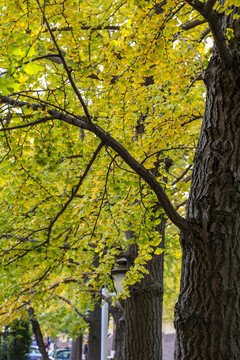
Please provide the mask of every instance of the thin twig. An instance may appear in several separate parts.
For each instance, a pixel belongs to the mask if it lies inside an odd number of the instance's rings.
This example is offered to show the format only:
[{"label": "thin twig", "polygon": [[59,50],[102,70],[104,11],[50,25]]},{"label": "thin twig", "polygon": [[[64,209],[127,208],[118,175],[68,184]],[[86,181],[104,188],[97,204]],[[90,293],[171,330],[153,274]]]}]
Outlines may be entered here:
[{"label": "thin twig", "polygon": [[71,303],[71,301],[59,295],[53,295],[57,298],[68,304],[69,306],[73,308],[78,315],[82,317],[85,322],[89,323],[90,321],[88,317],[84,314],[78,310],[78,309],[75,305]]},{"label": "thin twig", "polygon": [[173,186],[180,181],[191,168],[192,166],[192,164],[190,164],[182,173],[182,174],[171,183],[171,186]]},{"label": "thin twig", "polygon": [[48,21],[45,15],[44,11],[39,2],[39,0],[36,0],[40,10],[42,13],[44,21],[45,22],[52,39],[61,59],[65,70],[68,76],[70,82],[74,91],[78,98],[82,106],[86,116],[89,123],[91,123],[91,117],[89,113],[86,105],[72,77],[71,72],[68,67],[62,52],[60,48],[59,47],[53,32],[52,31]]},{"label": "thin twig", "polygon": [[197,53],[188,43],[184,38],[184,37],[179,34],[178,36],[186,45],[196,56],[197,60],[198,59],[201,70],[202,78],[203,80],[205,76],[205,74],[202,62],[200,57]]},{"label": "thin twig", "polygon": [[50,116],[46,117],[44,117],[32,122],[16,126],[1,128],[0,127],[0,131],[7,131],[19,129],[24,128],[31,127],[38,124],[47,122],[51,120],[55,120],[55,117],[53,116],[48,117]]},{"label": "thin twig", "polygon": [[48,234],[47,241],[49,241],[51,232],[53,226],[57,220],[64,212],[68,206],[72,201],[77,193],[83,182],[88,173],[98,154],[101,150],[104,145],[104,144],[102,141],[98,146],[93,155],[84,172],[75,188],[72,192],[72,194],[68,200],[63,206],[62,208],[54,218],[51,222],[48,229]]}]

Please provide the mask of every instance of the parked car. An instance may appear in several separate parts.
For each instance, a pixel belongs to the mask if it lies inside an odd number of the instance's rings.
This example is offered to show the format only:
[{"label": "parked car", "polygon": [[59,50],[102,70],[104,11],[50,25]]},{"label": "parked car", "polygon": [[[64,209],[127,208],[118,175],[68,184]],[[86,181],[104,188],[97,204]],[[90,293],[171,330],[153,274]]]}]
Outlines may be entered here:
[{"label": "parked car", "polygon": [[[28,352],[25,356],[27,360],[42,360],[43,358],[41,352],[40,352],[38,347],[36,346],[30,346],[29,353]],[[49,355],[49,360],[54,360],[54,357],[53,357]]]},{"label": "parked car", "polygon": [[42,353],[29,353],[25,354],[26,359],[29,360],[42,360],[43,358],[41,354]]},{"label": "parked car", "polygon": [[[58,360],[63,360],[70,359],[71,355],[71,351],[68,349],[59,349],[58,351],[57,349],[56,359]],[[54,356],[54,352],[53,350],[50,354],[50,357],[53,359],[55,359]]]},{"label": "parked car", "polygon": [[32,345],[31,347],[30,345],[29,353],[34,354],[41,354],[39,350],[38,346],[36,346]]}]

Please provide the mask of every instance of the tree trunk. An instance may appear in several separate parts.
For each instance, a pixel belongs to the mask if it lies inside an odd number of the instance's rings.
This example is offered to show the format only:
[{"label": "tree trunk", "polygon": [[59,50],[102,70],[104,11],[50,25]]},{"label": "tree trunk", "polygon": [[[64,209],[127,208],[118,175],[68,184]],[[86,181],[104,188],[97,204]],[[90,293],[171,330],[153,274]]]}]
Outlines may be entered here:
[{"label": "tree trunk", "polygon": [[110,312],[112,316],[116,327],[115,331],[114,344],[114,348],[115,352],[114,356],[114,360],[124,360],[124,342],[125,336],[124,315],[123,311],[122,311],[111,305],[109,309],[109,313]]},{"label": "tree trunk", "polygon": [[72,340],[71,353],[71,360],[82,360],[82,339],[83,341],[82,335],[76,338],[76,340]]},{"label": "tree trunk", "polygon": [[[125,309],[125,318],[126,340],[125,344],[126,348],[125,360],[161,360],[162,356],[162,346],[161,342],[162,330],[162,305],[163,291],[162,282],[160,279],[156,279],[155,274],[158,274],[159,278],[161,277],[162,269],[162,265],[159,259],[164,257],[163,256],[154,256],[152,260],[149,262],[147,267],[150,272],[142,281],[131,288],[130,297],[126,300]],[[151,274],[154,274],[154,278],[152,278]]]},{"label": "tree trunk", "polygon": [[[124,360],[162,360],[162,315],[163,293],[163,277],[164,253],[160,255],[153,255],[153,258],[148,262],[146,267],[149,272],[140,282],[130,287],[130,296],[125,302],[124,308],[125,312],[125,353]],[[164,233],[166,220],[162,217],[162,222],[158,229],[162,236],[161,248],[164,248]]]},{"label": "tree trunk", "polygon": [[88,349],[88,360],[100,360],[101,352],[101,311],[100,302],[96,304],[94,310],[89,313],[89,330]]},{"label": "tree trunk", "polygon": [[28,311],[28,312],[30,316],[30,321],[32,326],[32,330],[34,335],[40,352],[41,352],[43,359],[44,360],[49,360],[49,357],[47,352],[45,346],[42,334],[39,323],[36,318],[34,314],[34,309],[32,308],[31,307]]},{"label": "tree trunk", "polygon": [[175,309],[175,323],[177,334],[175,358],[179,360],[200,360],[235,360],[240,359],[240,273],[239,269],[240,259],[240,140],[240,97],[239,64],[229,68],[220,61],[216,55],[210,61],[206,74],[207,97],[206,102],[206,108],[199,141],[194,163],[194,169],[187,213],[187,219],[192,223],[195,230],[193,235],[182,235],[182,264],[181,287],[178,302]]}]

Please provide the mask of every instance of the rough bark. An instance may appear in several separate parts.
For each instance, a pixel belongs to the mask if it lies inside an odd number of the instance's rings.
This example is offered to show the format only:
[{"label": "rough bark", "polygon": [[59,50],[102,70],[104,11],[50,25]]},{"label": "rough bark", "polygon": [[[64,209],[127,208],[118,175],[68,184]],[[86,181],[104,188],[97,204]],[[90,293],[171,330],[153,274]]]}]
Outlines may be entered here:
[{"label": "rough bark", "polygon": [[[124,360],[162,360],[162,314],[163,292],[163,271],[164,257],[163,253],[160,255],[153,255],[153,258],[148,262],[146,267],[149,272],[140,282],[130,287],[130,296],[125,302],[124,308],[125,316],[125,353]],[[165,219],[162,217],[162,222],[158,229],[161,233],[162,237],[161,247],[164,248],[164,239]],[[134,243],[135,248],[137,253],[137,247]]]},{"label": "rough bark", "polygon": [[31,307],[28,311],[30,316],[30,320],[32,328],[33,333],[35,337],[40,353],[41,352],[43,359],[44,360],[49,360],[49,357],[47,352],[45,346],[42,334],[39,323],[36,318],[34,314],[34,309],[32,308]]},{"label": "rough bark", "polygon": [[88,317],[89,319],[89,329],[88,348],[88,360],[100,360],[101,350],[101,311],[100,302],[97,302],[95,306],[94,310],[90,312]]},{"label": "rough bark", "polygon": [[175,358],[179,360],[206,360],[236,360],[240,358],[240,272],[239,268],[240,260],[240,137],[240,64],[236,62],[233,66],[228,66],[215,54],[211,60],[207,69],[205,79],[207,90],[206,108],[194,164],[192,183],[187,212],[187,220],[191,222],[195,229],[194,235],[182,235],[182,264],[181,287],[178,302],[175,309],[175,323],[177,334],[177,338]]},{"label": "rough bark", "polygon": [[79,336],[74,340],[72,340],[71,353],[71,360],[82,360],[82,340],[83,340],[82,336],[83,335]]}]

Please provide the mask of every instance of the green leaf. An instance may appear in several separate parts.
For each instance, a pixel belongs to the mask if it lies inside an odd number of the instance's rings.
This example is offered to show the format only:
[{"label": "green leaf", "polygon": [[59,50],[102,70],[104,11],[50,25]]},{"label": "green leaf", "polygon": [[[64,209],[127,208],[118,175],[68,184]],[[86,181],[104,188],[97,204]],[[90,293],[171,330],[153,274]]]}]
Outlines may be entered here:
[{"label": "green leaf", "polygon": [[44,70],[44,67],[34,62],[30,62],[24,66],[23,69],[28,75],[35,75],[40,72]]},{"label": "green leaf", "polygon": [[160,255],[164,250],[160,248],[157,248],[154,253],[156,255]]}]

